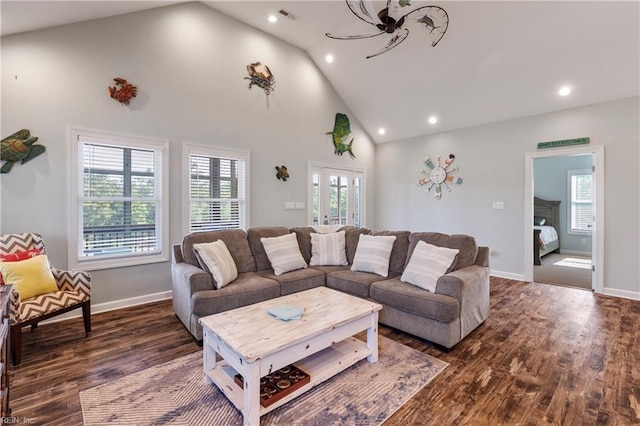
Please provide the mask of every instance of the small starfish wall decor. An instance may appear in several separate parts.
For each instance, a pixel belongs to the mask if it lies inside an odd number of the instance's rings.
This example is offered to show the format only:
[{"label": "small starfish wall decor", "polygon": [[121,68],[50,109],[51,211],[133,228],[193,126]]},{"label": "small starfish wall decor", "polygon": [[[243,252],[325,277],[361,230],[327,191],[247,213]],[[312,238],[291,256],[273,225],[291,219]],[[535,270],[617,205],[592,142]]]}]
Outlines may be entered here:
[{"label": "small starfish wall decor", "polygon": [[415,3],[409,0],[387,1],[386,7],[378,11],[375,15],[370,12],[364,0],[346,0],[347,6],[354,15],[361,20],[377,28],[377,30],[371,33],[355,35],[337,35],[326,33],[328,38],[343,40],[355,40],[376,37],[387,33],[390,37],[386,45],[376,52],[366,57],[368,59],[382,54],[396,47],[406,39],[410,29],[404,26],[408,23],[413,22],[426,30],[432,46],[436,46],[447,30],[449,21],[447,12],[441,7],[428,5],[415,7]]}]

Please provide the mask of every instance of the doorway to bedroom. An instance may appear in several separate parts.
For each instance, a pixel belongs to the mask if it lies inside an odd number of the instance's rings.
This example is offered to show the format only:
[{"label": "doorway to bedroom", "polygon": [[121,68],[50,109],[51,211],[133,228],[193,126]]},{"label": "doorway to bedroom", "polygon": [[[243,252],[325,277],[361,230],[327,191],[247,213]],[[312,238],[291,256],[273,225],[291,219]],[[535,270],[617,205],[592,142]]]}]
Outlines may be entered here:
[{"label": "doorway to bedroom", "polygon": [[534,235],[539,243],[539,249],[534,251],[534,263],[533,280],[536,282],[581,288],[592,290],[592,240],[591,236],[593,217],[593,154],[581,154],[554,157],[536,158],[533,162],[534,186]]},{"label": "doorway to bedroom", "polygon": [[526,161],[527,177],[526,181],[525,230],[527,236],[525,280],[549,284],[574,287],[602,292],[602,267],[597,263],[601,258],[602,227],[596,226],[602,222],[602,208],[596,200],[599,193],[601,200],[603,187],[602,180],[603,154],[603,147],[588,147],[527,154]]}]

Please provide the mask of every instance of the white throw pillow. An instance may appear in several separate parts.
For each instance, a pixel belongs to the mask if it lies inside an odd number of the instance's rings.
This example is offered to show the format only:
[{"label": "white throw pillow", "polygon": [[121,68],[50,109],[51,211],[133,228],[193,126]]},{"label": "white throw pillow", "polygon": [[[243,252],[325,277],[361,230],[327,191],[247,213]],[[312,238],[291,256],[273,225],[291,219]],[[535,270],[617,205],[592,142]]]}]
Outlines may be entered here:
[{"label": "white throw pillow", "polygon": [[419,241],[416,245],[408,264],[401,277],[401,281],[412,284],[433,293],[436,291],[436,284],[439,277],[444,275],[456,259],[460,250],[434,246],[423,241]]},{"label": "white throw pillow", "polygon": [[300,251],[296,236],[293,232],[279,237],[264,237],[260,238],[268,258],[276,276],[291,271],[306,268],[307,265]]},{"label": "white throw pillow", "polygon": [[236,279],[238,275],[237,267],[224,241],[219,240],[209,243],[201,243],[193,245],[194,251],[206,268],[213,276],[216,288],[220,289]]},{"label": "white throw pillow", "polygon": [[359,239],[351,269],[352,271],[369,272],[385,277],[388,276],[389,261],[391,253],[396,236],[375,236],[360,234]]},{"label": "white throw pillow", "polygon": [[346,254],[345,245],[345,231],[339,231],[339,232],[323,234],[317,233],[310,233],[311,241],[312,255],[310,261],[310,265],[315,265],[319,266],[324,265],[348,265]]}]

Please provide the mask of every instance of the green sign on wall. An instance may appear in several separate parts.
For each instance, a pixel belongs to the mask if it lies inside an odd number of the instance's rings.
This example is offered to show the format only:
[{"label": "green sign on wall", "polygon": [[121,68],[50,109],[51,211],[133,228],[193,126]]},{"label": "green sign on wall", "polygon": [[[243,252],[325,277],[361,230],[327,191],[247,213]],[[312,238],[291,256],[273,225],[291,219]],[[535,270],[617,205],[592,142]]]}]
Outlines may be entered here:
[{"label": "green sign on wall", "polygon": [[589,144],[589,137],[584,137],[582,138],[578,138],[562,140],[544,142],[538,143],[537,148],[541,149],[572,146],[576,145],[580,145]]}]

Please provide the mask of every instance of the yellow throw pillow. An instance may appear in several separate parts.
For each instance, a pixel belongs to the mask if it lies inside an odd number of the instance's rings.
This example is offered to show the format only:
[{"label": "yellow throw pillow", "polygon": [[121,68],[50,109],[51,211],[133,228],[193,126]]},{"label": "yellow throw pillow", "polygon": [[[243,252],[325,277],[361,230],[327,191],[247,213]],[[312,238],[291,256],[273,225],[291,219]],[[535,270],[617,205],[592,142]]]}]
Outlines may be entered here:
[{"label": "yellow throw pillow", "polygon": [[0,273],[3,277],[3,281],[7,284],[12,284],[20,295],[21,300],[25,300],[43,294],[58,291],[57,285],[50,268],[47,255],[39,255],[28,259],[16,262],[0,262]]}]

